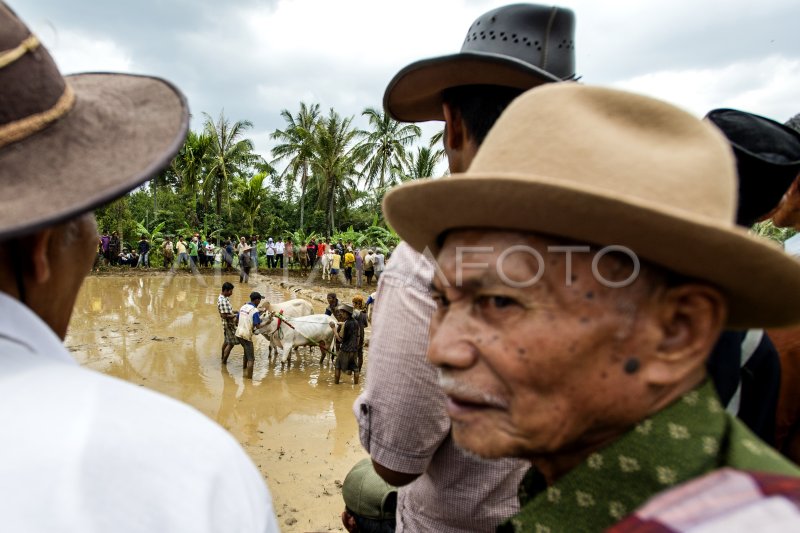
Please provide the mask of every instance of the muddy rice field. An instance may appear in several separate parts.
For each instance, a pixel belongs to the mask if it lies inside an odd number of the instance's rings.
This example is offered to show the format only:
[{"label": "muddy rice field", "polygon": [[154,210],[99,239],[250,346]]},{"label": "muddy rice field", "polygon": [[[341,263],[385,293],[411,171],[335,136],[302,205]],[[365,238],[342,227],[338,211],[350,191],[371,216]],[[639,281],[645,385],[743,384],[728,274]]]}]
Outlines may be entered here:
[{"label": "muddy rice field", "polygon": [[92,274],[86,279],[78,298],[66,340],[67,348],[81,365],[166,394],[193,406],[233,434],[260,469],[272,493],[276,513],[282,531],[343,531],[339,516],[344,507],[340,485],[351,466],[366,455],[360,445],[352,406],[363,386],[363,379],[369,371],[367,347],[361,384],[353,385],[351,376],[343,375],[340,385],[334,385],[334,369],[329,363],[319,365],[319,352],[302,356],[285,369],[267,358],[267,342],[262,337],[256,340],[256,360],[253,380],[243,379],[242,348],[236,345],[226,366],[220,364],[220,351],[223,335],[216,304],[222,282],[229,281],[236,285],[231,300],[234,310],[247,302],[249,293],[256,289],[273,302],[301,296],[312,302],[316,312],[323,312],[326,292],[336,291],[341,302],[349,302],[356,293],[367,297],[373,289],[346,289],[326,281],[255,275],[248,284],[240,285],[235,274],[214,273],[203,275],[132,270]]}]

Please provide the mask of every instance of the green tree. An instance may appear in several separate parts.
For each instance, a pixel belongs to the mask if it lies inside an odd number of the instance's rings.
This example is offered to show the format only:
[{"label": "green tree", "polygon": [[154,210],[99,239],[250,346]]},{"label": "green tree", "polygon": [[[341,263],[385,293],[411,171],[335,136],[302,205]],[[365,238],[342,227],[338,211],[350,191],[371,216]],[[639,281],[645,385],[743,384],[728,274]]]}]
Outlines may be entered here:
[{"label": "green tree", "polygon": [[420,127],[413,124],[404,124],[393,119],[387,114],[374,108],[367,108],[361,113],[369,119],[369,129],[363,133],[364,137],[363,144],[369,155],[363,173],[364,183],[367,188],[372,188],[377,183],[377,188],[382,189],[395,184],[403,169],[406,164],[406,148],[412,145],[422,134]]},{"label": "green tree", "polygon": [[231,123],[221,112],[216,124],[209,115],[204,113],[206,120],[204,127],[205,133],[210,139],[210,144],[206,170],[206,174],[203,186],[205,196],[213,196],[215,200],[215,211],[217,215],[221,215],[223,197],[227,198],[228,216],[232,216],[230,202],[232,181],[237,176],[243,176],[246,170],[263,161],[261,157],[254,153],[254,145],[250,139],[241,139],[245,131],[253,126],[249,120],[238,121]]},{"label": "green tree", "polygon": [[403,181],[407,181],[435,176],[437,165],[441,162],[444,157],[444,150],[441,149],[435,150],[431,147],[423,146],[417,148],[416,153],[410,156],[406,166],[402,177]]},{"label": "green tree", "polygon": [[302,101],[299,112],[294,117],[286,108],[280,112],[287,124],[285,130],[276,130],[271,134],[271,138],[281,142],[272,149],[272,155],[279,160],[288,158],[288,163],[282,175],[290,189],[299,177],[300,183],[300,230],[304,228],[304,209],[306,190],[308,184],[310,163],[312,156],[312,147],[315,127],[319,119],[319,104],[314,104],[309,107]]},{"label": "green tree", "polygon": [[352,126],[352,117],[343,118],[331,108],[328,117],[321,119],[315,130],[312,146],[312,157],[310,161],[310,168],[317,182],[319,193],[318,206],[326,211],[326,228],[328,235],[334,234],[336,229],[335,216],[337,203],[352,201],[356,185],[355,178],[359,175],[358,168],[365,158],[364,147],[357,142],[360,132]]},{"label": "green tree", "polygon": [[238,202],[243,210],[243,216],[249,228],[249,234],[254,234],[254,222],[259,215],[262,205],[267,199],[268,195],[268,191],[264,186],[264,181],[268,173],[262,172],[253,176],[249,181],[245,182],[239,195]]},{"label": "green tree", "polygon": [[[178,178],[178,187],[191,201],[190,225],[195,226],[199,225],[200,221],[197,214],[198,193],[202,187],[205,170],[205,165],[210,154],[211,138],[204,134],[190,131],[182,147],[171,163],[170,170]],[[207,206],[207,201],[203,200],[204,206]]]}]

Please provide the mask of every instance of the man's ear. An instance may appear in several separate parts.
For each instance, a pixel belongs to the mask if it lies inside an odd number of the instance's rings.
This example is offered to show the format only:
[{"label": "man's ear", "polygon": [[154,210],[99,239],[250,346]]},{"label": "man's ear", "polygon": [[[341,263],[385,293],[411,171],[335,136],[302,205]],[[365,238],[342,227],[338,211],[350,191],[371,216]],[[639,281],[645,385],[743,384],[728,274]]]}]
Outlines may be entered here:
[{"label": "man's ear", "polygon": [[459,150],[463,147],[466,141],[466,132],[460,111],[446,102],[442,103],[445,122],[445,131],[443,137],[444,146],[447,151]]},{"label": "man's ear", "polygon": [[694,374],[703,375],[706,361],[723,327],[727,312],[727,304],[721,293],[712,286],[692,283],[666,289],[662,299],[662,307],[660,311],[660,340],[657,345],[656,355],[643,368],[643,376],[648,384],[661,387],[679,384]]},{"label": "man's ear", "polygon": [[357,532],[358,530],[356,522],[353,516],[349,513],[347,509],[341,513],[341,518],[342,522],[345,529],[349,532]]},{"label": "man's ear", "polygon": [[54,229],[51,227],[42,230],[26,238],[27,244],[30,250],[26,267],[28,276],[32,278],[35,282],[39,284],[47,282],[50,278],[52,274],[50,262],[52,252],[51,245],[53,243]]}]

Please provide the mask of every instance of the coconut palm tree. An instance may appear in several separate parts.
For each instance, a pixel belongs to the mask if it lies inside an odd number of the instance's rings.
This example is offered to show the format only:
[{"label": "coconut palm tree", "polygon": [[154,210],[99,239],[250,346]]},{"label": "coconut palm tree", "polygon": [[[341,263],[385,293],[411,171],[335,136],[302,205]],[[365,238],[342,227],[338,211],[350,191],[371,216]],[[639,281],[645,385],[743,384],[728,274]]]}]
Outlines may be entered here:
[{"label": "coconut palm tree", "polygon": [[376,183],[379,190],[396,183],[396,178],[400,176],[405,163],[406,155],[406,148],[412,145],[422,134],[420,127],[413,124],[403,124],[393,119],[387,114],[374,108],[367,108],[361,113],[369,119],[369,130],[363,132],[364,139],[363,144],[370,155],[363,172],[364,183],[367,188],[372,188]]},{"label": "coconut palm tree", "polygon": [[417,148],[416,153],[411,155],[406,164],[401,180],[406,181],[435,176],[437,166],[444,157],[444,150],[440,149],[436,150],[430,147],[423,146]]},{"label": "coconut palm tree", "polygon": [[272,139],[280,141],[272,150],[272,154],[277,160],[288,159],[288,163],[281,176],[285,179],[289,188],[293,187],[298,176],[300,180],[300,230],[304,228],[304,202],[309,176],[309,168],[311,156],[311,147],[316,124],[319,119],[319,104],[314,104],[309,107],[305,103],[301,102],[299,111],[295,117],[285,108],[280,114],[288,124],[284,130],[277,130],[270,135]]},{"label": "coconut palm tree", "polygon": [[202,187],[205,165],[210,149],[210,137],[190,131],[180,150],[171,163],[170,169],[178,180],[178,188],[191,199],[192,204],[190,225],[195,226],[199,225],[199,220],[197,216],[197,206],[198,192]]},{"label": "coconut palm tree", "polygon": [[366,148],[357,142],[360,132],[352,126],[352,117],[343,118],[331,108],[328,117],[321,119],[316,127],[311,147],[312,155],[309,166],[316,180],[319,193],[318,207],[325,210],[329,235],[335,234],[335,215],[337,203],[352,201],[356,185],[355,179],[359,175],[358,166],[365,160]]},{"label": "coconut palm tree", "polygon": [[221,112],[216,123],[209,115],[204,113],[206,120],[204,125],[205,135],[210,138],[210,143],[206,169],[207,173],[203,185],[206,197],[214,196],[216,215],[221,216],[223,196],[227,198],[228,216],[231,217],[230,198],[230,189],[234,177],[243,175],[247,169],[264,160],[254,152],[254,146],[251,140],[241,138],[246,130],[252,127],[252,122],[244,120],[231,123]]},{"label": "coconut palm tree", "polygon": [[264,181],[268,174],[264,171],[256,174],[248,181],[244,183],[239,193],[238,203],[242,208],[244,212],[244,218],[249,227],[249,234],[254,234],[254,223],[261,209],[262,204],[267,200],[268,194],[268,189],[264,188]]}]

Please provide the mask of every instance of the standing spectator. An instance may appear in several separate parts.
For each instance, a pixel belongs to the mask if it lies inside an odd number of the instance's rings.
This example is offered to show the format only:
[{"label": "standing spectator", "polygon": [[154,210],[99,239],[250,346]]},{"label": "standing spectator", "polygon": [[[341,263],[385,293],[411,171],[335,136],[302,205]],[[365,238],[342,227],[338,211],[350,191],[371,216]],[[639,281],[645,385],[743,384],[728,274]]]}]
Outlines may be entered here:
[{"label": "standing spectator", "polygon": [[106,260],[107,264],[111,264],[108,256],[110,237],[107,231],[100,237],[100,252],[105,260]]},{"label": "standing spectator", "polygon": [[108,254],[107,258],[112,265],[117,265],[119,260],[119,256],[121,249],[121,244],[118,233],[117,231],[113,231],[110,237],[109,241]]},{"label": "standing spectator", "polygon": [[373,249],[369,249],[364,260],[365,277],[366,275],[367,286],[371,286],[372,279],[375,273],[374,268],[374,263],[375,257]]},{"label": "standing spectator", "polygon": [[287,265],[290,266],[294,263],[294,249],[293,244],[291,238],[287,238],[285,245],[285,253],[287,260]]},{"label": "standing spectator", "polygon": [[139,256],[137,264],[137,267],[149,267],[150,265],[149,261],[150,243],[149,243],[146,235],[142,234],[140,240],[138,244],[138,252]]},{"label": "standing spectator", "polygon": [[276,247],[274,243],[272,238],[270,237],[267,242],[266,247],[267,268],[271,270],[275,267],[275,263]]},{"label": "standing spectator", "polygon": [[203,237],[198,237],[197,240],[198,249],[197,251],[197,255],[199,262],[199,267],[206,267],[208,263],[206,252],[206,245],[207,243]]},{"label": "standing spectator", "polygon": [[243,249],[248,246],[245,236],[241,236],[236,247],[236,256],[240,255]]},{"label": "standing spectator", "polygon": [[163,264],[163,268],[167,269],[171,266],[174,260],[174,249],[173,244],[170,237],[168,235],[162,245]]},{"label": "standing spectator", "polygon": [[352,254],[352,249],[348,247],[347,251],[344,256],[344,268],[345,278],[348,285],[352,285],[353,269],[355,262],[355,257],[353,253]]},{"label": "standing spectator", "polygon": [[341,264],[341,257],[338,253],[338,251],[334,248],[331,253],[331,271],[330,273],[332,278],[335,277],[339,281],[339,275]]},{"label": "standing spectator", "polygon": [[190,265],[192,270],[196,269],[198,264],[198,237],[194,237],[188,242],[187,249],[190,260]]},{"label": "standing spectator", "polygon": [[221,257],[217,258],[216,253],[217,249],[215,247],[212,242],[205,241],[206,254],[208,266],[214,267],[217,262],[221,262]]},{"label": "standing spectator", "polygon": [[251,266],[257,273],[258,269],[258,261],[259,263],[258,254],[258,249],[259,235],[251,236],[251,251],[250,249],[251,257]]},{"label": "standing spectator", "polygon": [[231,240],[227,240],[224,245],[223,250],[223,260],[225,264],[225,272],[229,272],[233,267],[234,248]]},{"label": "standing spectator", "polygon": [[189,256],[187,252],[187,247],[183,236],[179,236],[178,241],[176,245],[178,267],[179,267],[185,263],[188,266],[190,266],[190,261]]},{"label": "standing spectator", "polygon": [[363,296],[357,295],[352,298],[353,313],[353,317],[359,325],[360,329],[360,339],[356,362],[356,368],[360,374],[363,363],[363,350],[365,339],[365,329],[368,324],[368,319]]},{"label": "standing spectator", "polygon": [[239,342],[244,347],[244,377],[252,379],[254,364],[254,347],[252,337],[255,329],[260,325],[261,321],[259,312],[257,308],[263,297],[257,292],[250,293],[250,301],[241,307],[238,314],[238,325],[236,331],[236,336]]},{"label": "standing spectator", "polygon": [[337,329],[336,324],[331,323],[330,326],[333,329],[336,340],[341,344],[336,357],[335,370],[335,384],[339,384],[341,373],[343,371],[353,374],[353,381],[354,385],[358,385],[359,375],[359,371],[356,365],[356,361],[358,353],[358,348],[361,336],[359,323],[353,318],[353,307],[349,304],[342,304],[337,307],[337,319],[344,322],[341,326],[341,334]]},{"label": "standing spectator", "polygon": [[312,238],[307,246],[307,254],[309,266],[310,269],[313,269],[316,263],[317,251],[317,245],[314,238]]},{"label": "standing spectator", "polygon": [[226,365],[233,346],[239,344],[238,338],[236,336],[236,322],[237,314],[233,312],[231,304],[229,299],[232,294],[234,287],[233,283],[225,282],[222,286],[222,290],[217,303],[218,310],[222,321],[224,339],[221,350],[221,364]]},{"label": "standing spectator", "polygon": [[383,253],[379,247],[375,255],[374,262],[374,267],[376,282],[379,281],[381,275],[385,268],[385,261]]},{"label": "standing spectator", "polygon": [[249,245],[245,245],[240,251],[239,256],[240,283],[249,283],[249,277],[252,266],[252,260],[251,249]]},{"label": "standing spectator", "polygon": [[322,257],[330,247],[329,239],[321,240],[317,248],[316,262],[321,263]]},{"label": "standing spectator", "polygon": [[360,248],[357,247],[355,250],[355,260],[356,282],[356,287],[360,288],[362,286],[362,282],[364,271],[364,257],[361,252]]},{"label": "standing spectator", "polygon": [[341,256],[344,256],[345,250],[345,248],[343,244],[341,239],[340,238],[335,246]]},{"label": "standing spectator", "polygon": [[283,269],[284,265],[284,258],[285,246],[283,241],[281,237],[279,237],[277,243],[275,243],[275,260],[277,268]]}]

